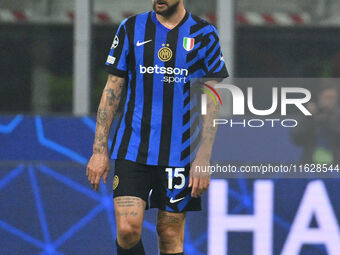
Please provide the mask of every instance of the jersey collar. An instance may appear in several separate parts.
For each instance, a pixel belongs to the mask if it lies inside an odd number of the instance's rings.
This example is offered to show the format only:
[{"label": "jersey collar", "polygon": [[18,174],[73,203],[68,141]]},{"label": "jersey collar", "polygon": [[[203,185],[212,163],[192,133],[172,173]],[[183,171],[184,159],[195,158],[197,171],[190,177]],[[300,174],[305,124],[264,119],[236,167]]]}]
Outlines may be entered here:
[{"label": "jersey collar", "polygon": [[189,11],[188,13],[187,9],[185,15],[179,24],[172,29],[170,29],[166,27],[162,24],[159,21],[156,16],[156,15],[155,11],[152,11],[151,14],[152,21],[158,26],[159,26],[168,31],[174,30],[175,29],[181,26],[188,20],[189,16]]}]

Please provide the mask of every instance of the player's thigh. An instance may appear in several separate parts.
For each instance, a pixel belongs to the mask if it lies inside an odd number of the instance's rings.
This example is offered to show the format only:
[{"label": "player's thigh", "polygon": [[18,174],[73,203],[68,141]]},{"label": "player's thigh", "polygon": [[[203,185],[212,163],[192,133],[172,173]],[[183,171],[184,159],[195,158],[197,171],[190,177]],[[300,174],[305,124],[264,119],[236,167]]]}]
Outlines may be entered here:
[{"label": "player's thigh", "polygon": [[159,210],[158,212],[157,223],[157,231],[160,241],[160,242],[164,242],[176,240],[179,241],[183,241],[184,237],[185,219],[186,216],[184,212],[182,213],[174,213],[163,210]]},{"label": "player's thigh", "polygon": [[151,187],[151,179],[150,171],[147,166],[126,160],[116,160],[115,169],[114,184],[113,182],[114,198],[115,212],[117,224],[118,234],[122,234],[126,233],[128,235],[129,233],[136,234],[136,230],[141,233],[144,211],[147,205],[148,197]]},{"label": "player's thigh", "polygon": [[122,196],[114,198],[115,214],[118,234],[134,234],[138,235],[141,233],[146,202],[139,197],[129,196]]},{"label": "player's thigh", "polygon": [[[118,199],[120,197],[130,197],[131,203],[133,202],[131,197],[139,198],[145,202],[144,205],[148,205],[147,204],[148,199],[151,188],[151,172],[149,167],[145,165],[140,164],[127,160],[116,160],[115,165],[115,172],[113,186],[113,193],[114,199]],[[126,204],[129,205],[128,201],[125,201]],[[140,200],[134,199],[136,201]]]}]

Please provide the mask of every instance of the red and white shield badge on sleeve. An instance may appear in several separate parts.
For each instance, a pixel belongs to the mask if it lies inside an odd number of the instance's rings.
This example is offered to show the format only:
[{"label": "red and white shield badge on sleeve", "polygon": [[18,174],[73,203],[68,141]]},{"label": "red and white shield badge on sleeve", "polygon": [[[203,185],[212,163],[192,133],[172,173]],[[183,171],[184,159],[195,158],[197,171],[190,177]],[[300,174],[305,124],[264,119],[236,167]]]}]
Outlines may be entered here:
[{"label": "red and white shield badge on sleeve", "polygon": [[194,48],[195,40],[196,39],[192,38],[184,37],[183,44],[183,46],[186,51],[190,51]]}]

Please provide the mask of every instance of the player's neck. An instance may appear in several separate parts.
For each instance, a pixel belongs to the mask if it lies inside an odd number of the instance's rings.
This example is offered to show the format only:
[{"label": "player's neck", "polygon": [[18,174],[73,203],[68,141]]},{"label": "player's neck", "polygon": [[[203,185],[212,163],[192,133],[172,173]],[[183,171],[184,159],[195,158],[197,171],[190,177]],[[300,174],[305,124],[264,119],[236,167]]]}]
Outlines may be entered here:
[{"label": "player's neck", "polygon": [[174,28],[182,21],[186,14],[186,11],[183,4],[180,4],[178,7],[177,11],[172,15],[168,17],[163,16],[159,14],[156,14],[156,16],[159,22],[164,26],[169,29],[173,29]]}]

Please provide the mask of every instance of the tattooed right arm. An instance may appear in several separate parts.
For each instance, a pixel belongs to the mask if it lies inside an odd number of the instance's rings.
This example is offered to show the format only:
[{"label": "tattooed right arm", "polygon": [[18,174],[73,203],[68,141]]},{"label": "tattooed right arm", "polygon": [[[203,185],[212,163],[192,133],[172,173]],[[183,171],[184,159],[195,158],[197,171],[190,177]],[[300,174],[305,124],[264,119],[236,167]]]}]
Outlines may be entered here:
[{"label": "tattooed right arm", "polygon": [[108,137],[110,132],[111,126],[117,111],[121,97],[123,87],[125,83],[125,79],[110,74],[107,81],[105,88],[103,92],[97,114],[97,123],[96,128],[95,139],[93,147],[93,153],[107,153],[108,141]]},{"label": "tattooed right arm", "polygon": [[93,154],[87,166],[86,170],[86,174],[90,183],[91,183],[94,190],[98,190],[99,186],[100,180],[103,176],[104,183],[106,183],[110,167],[109,168],[108,145],[108,139],[112,123],[116,114],[119,104],[124,84],[125,84],[125,79],[113,75],[109,75],[105,88],[103,92],[97,114],[97,121],[94,144],[93,145]]}]

